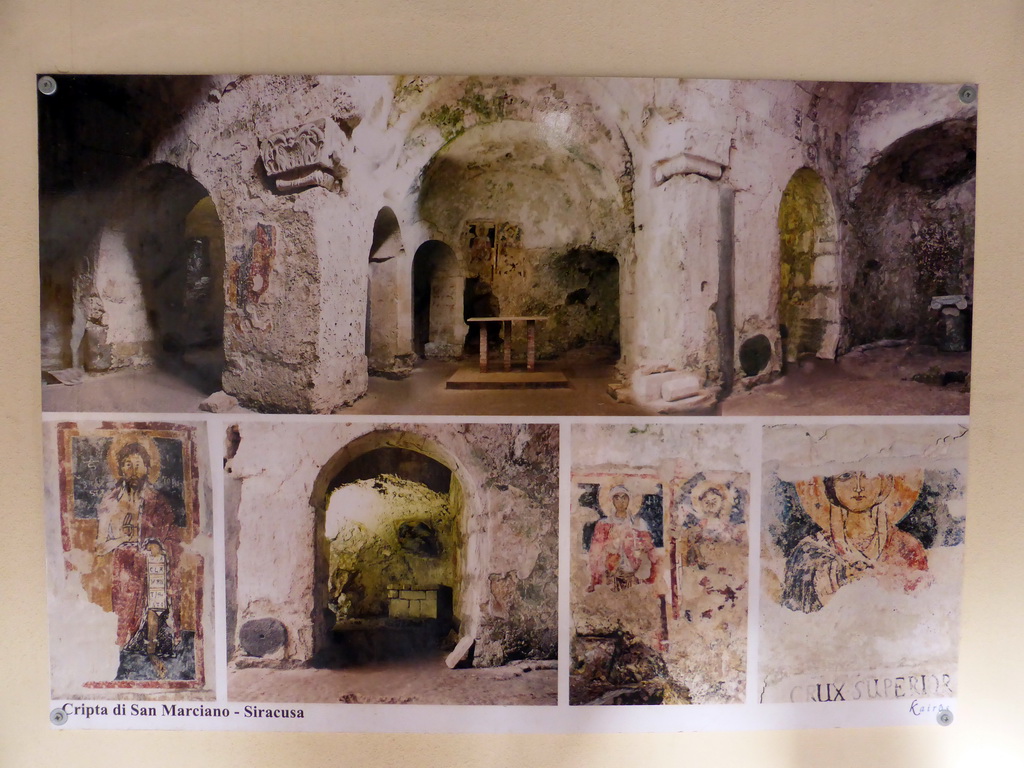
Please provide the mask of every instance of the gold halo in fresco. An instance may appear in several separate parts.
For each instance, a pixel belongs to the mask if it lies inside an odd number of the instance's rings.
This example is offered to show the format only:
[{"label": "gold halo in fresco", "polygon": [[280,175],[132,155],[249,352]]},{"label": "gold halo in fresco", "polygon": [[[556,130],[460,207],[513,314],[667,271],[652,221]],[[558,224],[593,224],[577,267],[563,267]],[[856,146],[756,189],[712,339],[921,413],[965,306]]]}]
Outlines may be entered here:
[{"label": "gold halo in fresco", "polygon": [[[908,514],[915,504],[923,486],[923,470],[895,475],[882,475],[886,482],[887,491],[875,507],[884,514],[890,526],[894,526]],[[825,486],[825,476],[816,476],[810,480],[795,482],[796,490],[805,511],[817,525],[826,531],[830,530],[830,510],[833,505],[827,494]]]}]

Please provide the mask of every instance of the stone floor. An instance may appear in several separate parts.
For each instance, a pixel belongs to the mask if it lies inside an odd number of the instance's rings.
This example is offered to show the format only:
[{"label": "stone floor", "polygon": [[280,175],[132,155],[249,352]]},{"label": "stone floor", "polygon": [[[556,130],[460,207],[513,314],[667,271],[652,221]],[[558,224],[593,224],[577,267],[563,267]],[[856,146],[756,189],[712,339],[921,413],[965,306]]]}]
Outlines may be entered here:
[{"label": "stone floor", "polygon": [[[815,360],[800,363],[778,380],[746,392],[737,390],[718,406],[722,415],[769,415],[781,416],[822,415],[967,414],[969,405],[967,386],[959,380],[970,373],[970,353],[941,353],[930,347],[899,345],[856,350],[837,361]],[[560,368],[571,381],[568,389],[530,390],[448,390],[444,385],[460,364],[426,361],[417,366],[412,375],[400,381],[371,377],[368,394],[341,413],[413,415],[511,415],[624,417],[654,415],[647,409],[614,401],[606,390],[613,377],[613,365],[575,364]],[[148,368],[87,376],[80,385],[43,384],[42,401],[44,411],[194,413],[209,393],[167,370]]]},{"label": "stone floor", "polygon": [[342,669],[319,669],[307,668],[284,670],[253,668],[229,670],[229,696],[233,701],[275,702],[460,705],[465,704],[500,705],[557,705],[557,668],[536,669],[530,662],[520,662],[496,668],[448,669],[442,655],[398,662],[368,664]]},{"label": "stone floor", "polygon": [[778,380],[746,392],[737,392],[722,402],[720,408],[722,415],[806,416],[811,415],[960,415],[969,413],[969,387],[962,379],[968,378],[971,370],[970,353],[943,353],[932,347],[909,345],[875,346],[855,350],[836,361],[812,359],[800,363]]}]

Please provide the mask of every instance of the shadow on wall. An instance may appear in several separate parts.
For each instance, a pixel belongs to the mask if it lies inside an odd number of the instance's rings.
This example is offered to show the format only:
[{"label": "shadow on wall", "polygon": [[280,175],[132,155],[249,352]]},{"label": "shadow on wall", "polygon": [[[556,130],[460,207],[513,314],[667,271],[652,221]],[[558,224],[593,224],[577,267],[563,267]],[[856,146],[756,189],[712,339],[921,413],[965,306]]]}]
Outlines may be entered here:
[{"label": "shadow on wall", "polygon": [[969,298],[973,291],[976,121],[972,119],[946,121],[911,133],[891,145],[870,171],[850,214],[850,255],[845,277],[849,287],[843,311],[849,322],[847,347],[884,339],[907,339],[918,343],[941,345],[945,332],[941,313],[930,309],[931,297],[963,294]]},{"label": "shadow on wall", "polygon": [[57,89],[52,95],[39,95],[39,145],[47,149],[39,153],[42,369],[53,370],[82,365],[81,353],[88,296],[81,283],[88,282],[103,231],[111,228],[111,214],[123,199],[131,199],[131,175],[138,172],[162,137],[176,126],[180,117],[207,93],[207,77],[187,77],[56,75]]}]

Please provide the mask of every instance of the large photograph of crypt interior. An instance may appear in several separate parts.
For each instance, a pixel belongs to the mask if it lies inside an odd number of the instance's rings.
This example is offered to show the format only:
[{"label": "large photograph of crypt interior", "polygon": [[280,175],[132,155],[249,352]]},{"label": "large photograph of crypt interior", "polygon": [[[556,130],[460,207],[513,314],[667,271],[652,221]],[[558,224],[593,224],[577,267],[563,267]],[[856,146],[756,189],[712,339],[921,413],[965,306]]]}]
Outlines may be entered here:
[{"label": "large photograph of crypt interior", "polygon": [[376,704],[555,705],[557,700],[558,610],[558,425],[526,424],[354,424],[248,420],[227,427],[225,475],[228,689],[231,700]]},{"label": "large photograph of crypt interior", "polygon": [[41,362],[44,410],[56,411],[232,412],[392,414],[637,415],[966,414],[969,400],[974,245],[977,91],[970,85],[613,78],[401,76],[56,76],[39,86]]}]

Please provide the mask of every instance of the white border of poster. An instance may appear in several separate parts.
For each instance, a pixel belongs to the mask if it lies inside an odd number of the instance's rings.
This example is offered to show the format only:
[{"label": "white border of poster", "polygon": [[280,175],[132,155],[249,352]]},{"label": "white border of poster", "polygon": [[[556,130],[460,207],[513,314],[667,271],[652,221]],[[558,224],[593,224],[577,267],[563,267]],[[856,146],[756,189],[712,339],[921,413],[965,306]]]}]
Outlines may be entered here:
[{"label": "white border of poster", "polygon": [[[211,577],[214,633],[208,654],[213,697],[209,701],[54,699],[51,706],[67,715],[65,728],[177,729],[509,733],[708,731],[806,727],[860,727],[940,723],[942,712],[952,712],[956,697],[914,697],[911,689],[895,693],[899,699],[882,701],[833,701],[817,704],[764,704],[756,701],[762,674],[758,666],[761,564],[764,467],[771,457],[764,455],[760,436],[767,425],[861,425],[865,426],[932,425],[951,428],[969,423],[968,416],[824,417],[633,416],[629,417],[452,416],[352,415],[321,416],[244,414],[210,415],[179,413],[43,412],[44,427],[60,422],[85,422],[205,424],[207,441],[200,453],[209,455],[207,474],[212,542]],[[341,423],[370,424],[383,422],[414,424],[558,424],[560,432],[559,555],[559,641],[558,704],[554,707],[451,706],[232,702],[228,696],[227,624],[226,607],[231,599],[225,589],[225,502],[222,470],[223,436],[228,426],[238,423],[322,424]],[[743,703],[612,707],[585,707],[568,705],[570,649],[573,620],[570,607],[572,558],[578,556],[570,537],[575,493],[572,430],[580,424],[615,425],[740,425],[756,437],[750,446],[747,523],[750,549],[747,659]],[[888,691],[899,691],[896,673],[880,683]],[[47,485],[53,482],[54,465],[47,466]],[[54,526],[54,510],[47,509],[48,525]]]}]

